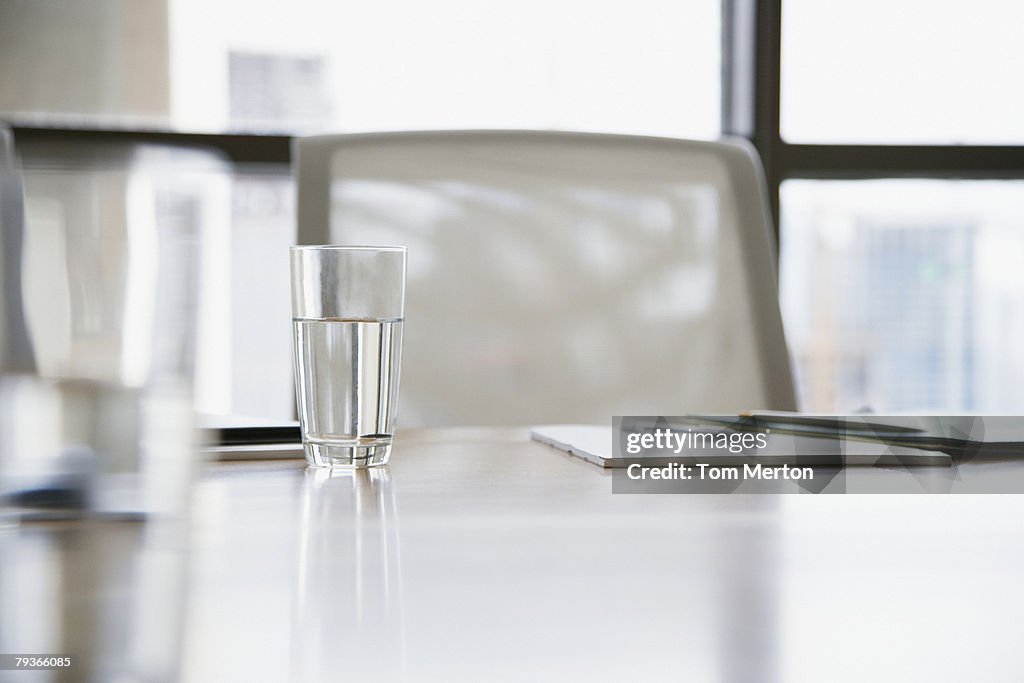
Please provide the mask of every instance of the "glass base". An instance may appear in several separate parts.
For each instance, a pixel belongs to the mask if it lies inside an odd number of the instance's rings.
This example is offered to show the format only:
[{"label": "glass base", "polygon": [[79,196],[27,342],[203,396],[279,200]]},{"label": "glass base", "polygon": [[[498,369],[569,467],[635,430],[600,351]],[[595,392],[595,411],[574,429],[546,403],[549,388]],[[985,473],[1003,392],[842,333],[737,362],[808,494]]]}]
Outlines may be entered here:
[{"label": "glass base", "polygon": [[310,442],[304,443],[304,451],[308,467],[347,469],[383,466],[387,464],[391,450],[391,440],[368,443],[358,443],[351,445],[330,444]]}]

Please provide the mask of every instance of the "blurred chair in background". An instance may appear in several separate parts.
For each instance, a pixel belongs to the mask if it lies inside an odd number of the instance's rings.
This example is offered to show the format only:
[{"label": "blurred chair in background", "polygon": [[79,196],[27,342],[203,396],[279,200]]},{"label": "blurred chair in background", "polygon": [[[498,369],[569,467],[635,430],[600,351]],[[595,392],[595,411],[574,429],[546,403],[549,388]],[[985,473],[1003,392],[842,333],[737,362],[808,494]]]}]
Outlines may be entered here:
[{"label": "blurred chair in background", "polygon": [[664,414],[795,408],[794,390],[777,298],[773,236],[761,166],[752,148],[742,141],[704,142],[598,134],[497,131],[407,133],[317,136],[297,140],[298,243],[406,245],[409,249],[407,308],[399,419],[402,426],[605,423],[616,414]]}]

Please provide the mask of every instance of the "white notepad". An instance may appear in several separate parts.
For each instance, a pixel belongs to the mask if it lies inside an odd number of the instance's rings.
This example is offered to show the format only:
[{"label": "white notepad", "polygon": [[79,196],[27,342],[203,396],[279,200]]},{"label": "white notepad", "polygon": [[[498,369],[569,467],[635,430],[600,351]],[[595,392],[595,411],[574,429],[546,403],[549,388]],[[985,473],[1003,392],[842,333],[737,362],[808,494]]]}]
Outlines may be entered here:
[{"label": "white notepad", "polygon": [[[614,457],[611,425],[538,425],[531,428],[531,439],[605,468],[621,468],[639,460],[637,456]],[[882,442],[847,439],[839,439],[838,443],[842,450],[842,463],[849,466],[895,465],[910,466],[950,466],[953,462],[952,456],[940,451],[891,446]],[[805,436],[779,435],[773,452],[756,455],[758,462],[770,464],[836,465],[836,440],[826,439],[822,443],[830,444],[829,455],[823,455],[818,463],[813,455],[793,455],[798,449],[787,447],[787,440],[810,438]],[[711,464],[724,464],[749,461],[751,453],[720,453],[700,455],[697,460]],[[692,455],[675,457],[644,457],[643,462],[653,465],[663,464],[684,458],[695,459]],[[799,451],[806,454],[806,446]]]}]

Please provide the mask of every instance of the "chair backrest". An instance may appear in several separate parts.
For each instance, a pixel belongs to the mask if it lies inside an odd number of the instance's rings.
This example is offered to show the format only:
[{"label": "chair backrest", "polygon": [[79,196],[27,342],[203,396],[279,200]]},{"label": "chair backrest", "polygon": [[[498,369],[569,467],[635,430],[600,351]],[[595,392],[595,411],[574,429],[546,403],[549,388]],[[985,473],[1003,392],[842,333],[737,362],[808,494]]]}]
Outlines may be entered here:
[{"label": "chair backrest", "polygon": [[753,149],[743,141],[702,142],[615,135],[512,131],[454,131],[318,136],[297,140],[298,243],[406,245],[409,250],[406,317],[399,414],[401,426],[498,425],[573,422],[606,423],[611,416],[796,408],[792,380],[777,298],[773,237],[762,171]]}]

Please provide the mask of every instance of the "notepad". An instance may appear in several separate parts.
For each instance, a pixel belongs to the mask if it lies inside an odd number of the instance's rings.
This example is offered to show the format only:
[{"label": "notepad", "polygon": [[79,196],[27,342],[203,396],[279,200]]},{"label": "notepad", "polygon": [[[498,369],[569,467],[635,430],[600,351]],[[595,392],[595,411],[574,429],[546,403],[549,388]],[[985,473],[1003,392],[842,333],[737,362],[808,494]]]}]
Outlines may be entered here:
[{"label": "notepad", "polygon": [[[693,460],[717,465],[748,462],[755,456],[757,462],[767,465],[880,466],[890,465],[911,466],[950,466],[954,461],[950,454],[935,450],[928,450],[876,441],[830,437],[818,434],[773,433],[767,448],[753,456],[749,453],[720,452],[659,457],[616,456],[613,447],[612,426],[578,425],[537,425],[530,430],[532,439],[604,468],[621,468],[642,460],[645,464],[656,465],[683,460]],[[815,444],[821,446],[816,452]]]}]

